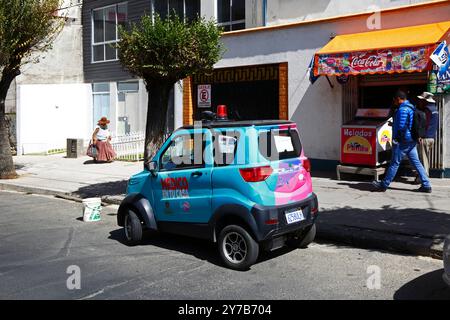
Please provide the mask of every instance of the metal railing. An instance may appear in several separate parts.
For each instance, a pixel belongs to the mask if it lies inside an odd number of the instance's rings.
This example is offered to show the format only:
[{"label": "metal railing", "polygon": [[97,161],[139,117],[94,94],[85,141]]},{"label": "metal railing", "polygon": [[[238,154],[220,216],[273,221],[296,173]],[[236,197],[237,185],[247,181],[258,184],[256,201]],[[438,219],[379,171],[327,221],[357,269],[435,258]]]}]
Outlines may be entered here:
[{"label": "metal railing", "polygon": [[111,141],[112,146],[116,153],[116,160],[131,161],[139,161],[144,159],[145,132],[132,132],[121,136],[113,137]]}]

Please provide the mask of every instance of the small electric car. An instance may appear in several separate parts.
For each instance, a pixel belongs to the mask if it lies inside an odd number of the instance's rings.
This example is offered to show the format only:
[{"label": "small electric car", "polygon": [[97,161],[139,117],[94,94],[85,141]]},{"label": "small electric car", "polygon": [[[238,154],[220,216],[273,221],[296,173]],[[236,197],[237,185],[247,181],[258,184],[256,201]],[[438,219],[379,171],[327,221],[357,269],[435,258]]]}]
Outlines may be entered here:
[{"label": "small electric car", "polygon": [[238,270],[245,270],[255,263],[261,250],[274,250],[283,246],[306,247],[313,241],[316,233],[315,222],[318,212],[318,200],[312,189],[309,160],[305,157],[296,124],[289,121],[272,120],[256,121],[227,121],[224,116],[217,120],[203,121],[201,126],[186,126],[176,130],[162,146],[151,161],[145,165],[144,171],[131,177],[128,184],[126,197],[120,205],[117,217],[119,226],[123,226],[127,243],[132,246],[140,242],[145,229],[177,234],[206,239],[217,243],[221,258],[227,267]]}]

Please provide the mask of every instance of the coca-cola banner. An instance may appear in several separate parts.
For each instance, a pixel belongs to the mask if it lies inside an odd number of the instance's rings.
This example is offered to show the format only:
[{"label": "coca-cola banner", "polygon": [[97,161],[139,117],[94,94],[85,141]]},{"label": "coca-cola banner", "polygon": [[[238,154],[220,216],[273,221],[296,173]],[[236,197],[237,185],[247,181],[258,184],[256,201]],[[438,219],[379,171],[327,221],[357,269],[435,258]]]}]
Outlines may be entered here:
[{"label": "coca-cola banner", "polygon": [[355,52],[332,54],[323,54],[315,56],[315,67],[314,72],[316,76],[319,75],[365,74],[384,73],[423,71],[431,68],[430,60],[429,56],[432,51],[430,46],[422,46],[424,47],[408,48],[383,49],[360,52]]}]

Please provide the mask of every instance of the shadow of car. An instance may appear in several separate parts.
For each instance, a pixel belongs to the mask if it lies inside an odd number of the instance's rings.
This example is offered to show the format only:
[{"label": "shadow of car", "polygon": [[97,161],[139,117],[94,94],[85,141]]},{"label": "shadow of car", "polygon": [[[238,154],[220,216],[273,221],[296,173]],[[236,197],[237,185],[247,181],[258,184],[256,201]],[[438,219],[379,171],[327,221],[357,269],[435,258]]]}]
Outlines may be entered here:
[{"label": "shadow of car", "polygon": [[450,300],[450,287],[445,284],[442,280],[443,269],[439,269],[423,275],[409,282],[396,291],[394,295],[394,300]]},{"label": "shadow of car", "polygon": [[[225,268],[220,258],[217,254],[217,245],[211,242],[206,242],[200,239],[183,236],[174,234],[162,233],[150,231],[146,231],[146,233],[140,246],[152,245],[161,248],[172,251],[180,252],[189,255],[193,256],[201,260],[207,261],[212,264],[220,267]],[[256,264],[270,260],[295,250],[297,250],[289,247],[285,247],[269,252],[261,251]],[[128,245],[125,236],[123,229],[122,228],[111,231],[110,234],[109,239],[115,240],[124,245]]]}]

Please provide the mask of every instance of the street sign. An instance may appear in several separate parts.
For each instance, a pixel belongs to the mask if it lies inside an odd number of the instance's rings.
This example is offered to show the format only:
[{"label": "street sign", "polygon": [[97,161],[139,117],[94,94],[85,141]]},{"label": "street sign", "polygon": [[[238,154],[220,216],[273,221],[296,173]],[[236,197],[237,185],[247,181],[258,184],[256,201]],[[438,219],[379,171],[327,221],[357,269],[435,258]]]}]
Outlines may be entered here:
[{"label": "street sign", "polygon": [[211,85],[198,85],[198,108],[210,108],[211,106]]}]

